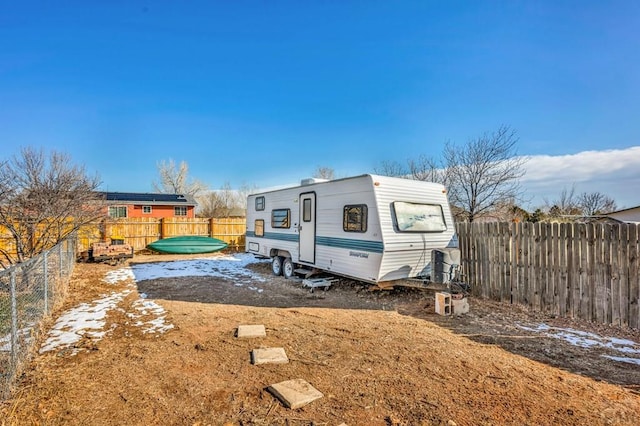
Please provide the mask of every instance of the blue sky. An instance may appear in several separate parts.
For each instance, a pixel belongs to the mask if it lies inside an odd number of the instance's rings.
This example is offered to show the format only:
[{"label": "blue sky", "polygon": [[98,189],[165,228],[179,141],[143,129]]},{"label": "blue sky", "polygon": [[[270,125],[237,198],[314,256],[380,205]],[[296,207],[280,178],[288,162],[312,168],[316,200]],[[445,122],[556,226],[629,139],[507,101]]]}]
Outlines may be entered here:
[{"label": "blue sky", "polygon": [[[637,189],[640,179],[640,101],[640,2],[632,1],[289,1],[112,1],[0,2],[0,157],[15,155],[23,145],[68,152],[75,161],[101,177],[103,190],[152,192],[158,162],[170,159],[189,163],[190,175],[217,189],[224,184],[265,187],[294,182],[311,175],[317,166],[333,167],[339,177],[370,172],[383,161],[401,161],[420,155],[438,157],[446,140],[461,143],[506,124],[519,134],[518,153],[541,161],[555,158],[567,177],[546,185],[537,168],[529,173],[531,206],[558,196],[562,185],[576,183],[578,191],[598,190],[612,194],[620,207],[640,204]],[[589,165],[571,163],[585,152],[604,154],[605,161],[626,160],[620,176],[605,167],[598,176]],[[598,156],[588,155],[589,161],[602,165]]]}]

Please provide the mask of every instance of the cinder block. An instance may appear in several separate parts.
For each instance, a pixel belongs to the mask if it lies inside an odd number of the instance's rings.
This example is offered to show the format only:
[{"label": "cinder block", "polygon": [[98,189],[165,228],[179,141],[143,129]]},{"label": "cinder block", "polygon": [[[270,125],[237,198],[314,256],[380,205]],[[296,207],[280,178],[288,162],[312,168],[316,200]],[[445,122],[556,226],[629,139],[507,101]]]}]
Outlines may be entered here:
[{"label": "cinder block", "polygon": [[435,312],[440,315],[452,315],[452,298],[450,293],[442,292],[436,292],[435,295]]}]

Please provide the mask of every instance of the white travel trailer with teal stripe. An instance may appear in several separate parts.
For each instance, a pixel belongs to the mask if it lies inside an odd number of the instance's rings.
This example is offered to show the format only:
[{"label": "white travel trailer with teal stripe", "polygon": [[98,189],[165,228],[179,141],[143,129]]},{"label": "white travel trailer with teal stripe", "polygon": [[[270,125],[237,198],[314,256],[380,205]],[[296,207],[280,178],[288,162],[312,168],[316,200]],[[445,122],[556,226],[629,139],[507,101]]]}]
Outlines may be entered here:
[{"label": "white travel trailer with teal stripe", "polygon": [[272,259],[272,269],[275,274],[290,277],[300,269],[311,271],[323,271],[367,282],[380,284],[391,281],[431,275],[432,251],[446,252],[446,259],[459,259],[454,222],[444,186],[436,183],[373,175],[363,175],[330,181],[304,180],[300,186],[254,194],[248,197],[247,216],[246,251],[260,257]]}]

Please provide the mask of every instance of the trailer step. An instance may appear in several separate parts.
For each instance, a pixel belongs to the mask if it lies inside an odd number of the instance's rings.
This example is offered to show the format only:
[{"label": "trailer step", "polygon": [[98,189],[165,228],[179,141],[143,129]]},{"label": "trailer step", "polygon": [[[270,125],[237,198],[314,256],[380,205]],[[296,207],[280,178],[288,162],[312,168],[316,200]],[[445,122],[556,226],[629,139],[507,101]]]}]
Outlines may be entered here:
[{"label": "trailer step", "polygon": [[326,292],[332,284],[338,282],[338,278],[316,278],[314,279],[304,279],[302,284],[306,287],[310,287],[311,293],[316,288],[323,288]]},{"label": "trailer step", "polygon": [[313,275],[319,272],[321,272],[320,271],[316,269],[298,268],[294,270],[294,273],[303,276],[304,278],[308,278]]}]

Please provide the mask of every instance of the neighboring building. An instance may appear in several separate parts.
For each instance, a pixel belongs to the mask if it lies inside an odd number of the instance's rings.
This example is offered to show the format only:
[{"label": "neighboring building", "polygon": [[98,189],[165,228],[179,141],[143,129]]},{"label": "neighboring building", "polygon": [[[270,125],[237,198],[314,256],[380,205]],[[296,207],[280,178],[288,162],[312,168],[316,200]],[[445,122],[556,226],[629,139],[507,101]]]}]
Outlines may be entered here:
[{"label": "neighboring building", "polygon": [[108,216],[112,218],[138,218],[142,217],[155,218],[163,218],[172,217],[191,218],[195,218],[195,208],[198,204],[191,195],[173,194],[143,193],[103,192],[108,208]]},{"label": "neighboring building", "polygon": [[622,222],[631,223],[640,223],[640,205],[635,207],[629,208],[608,213],[604,216],[615,219]]}]

